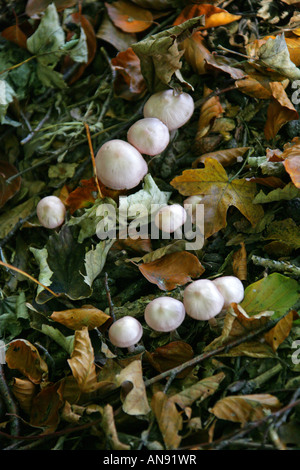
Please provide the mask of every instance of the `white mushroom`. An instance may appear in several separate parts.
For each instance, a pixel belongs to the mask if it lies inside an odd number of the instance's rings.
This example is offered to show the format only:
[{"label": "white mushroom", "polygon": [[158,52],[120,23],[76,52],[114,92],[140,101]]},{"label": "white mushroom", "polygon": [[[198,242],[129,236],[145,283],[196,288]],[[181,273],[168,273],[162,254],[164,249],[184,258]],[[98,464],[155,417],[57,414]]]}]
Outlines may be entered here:
[{"label": "white mushroom", "polygon": [[220,313],[224,304],[224,299],[220,292],[212,281],[205,279],[201,279],[193,282],[186,287],[184,291],[184,299],[183,301],[187,314],[191,317],[197,320],[209,320]]},{"label": "white mushroom", "polygon": [[58,197],[54,196],[46,196],[39,201],[36,208],[37,216],[41,225],[47,228],[52,229],[56,228],[62,225],[65,219],[66,209],[62,201]]},{"label": "white mushroom", "polygon": [[140,153],[145,154],[150,156],[154,156],[160,154],[166,148],[169,143],[170,137],[169,131],[166,125],[157,118],[146,118],[136,121],[129,129],[127,135],[128,142],[136,148]]}]

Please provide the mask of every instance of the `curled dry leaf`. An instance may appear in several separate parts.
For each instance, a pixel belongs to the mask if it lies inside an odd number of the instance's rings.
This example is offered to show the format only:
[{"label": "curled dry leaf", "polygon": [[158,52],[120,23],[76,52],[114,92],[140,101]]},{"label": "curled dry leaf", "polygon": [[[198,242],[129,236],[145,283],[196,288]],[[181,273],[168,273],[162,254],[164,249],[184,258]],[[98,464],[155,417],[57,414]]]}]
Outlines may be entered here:
[{"label": "curled dry leaf", "polygon": [[153,23],[153,16],[151,11],[145,9],[138,6],[132,4],[126,1],[119,0],[112,3],[105,3],[106,8],[109,16],[115,25],[123,31],[127,33],[136,33],[141,32],[149,28]]},{"label": "curled dry leaf", "polygon": [[141,72],[140,60],[131,47],[130,47],[124,51],[119,52],[115,58],[111,59],[111,63],[116,72],[116,77],[114,81],[114,90],[116,95],[127,100],[131,100],[140,98],[146,90],[146,84],[143,76]]},{"label": "curled dry leaf", "polygon": [[274,138],[282,126],[288,122],[299,118],[299,114],[289,99],[284,89],[282,84],[279,82],[271,82],[270,86],[272,93],[273,98],[270,103],[267,112],[267,119],[264,130],[265,136],[267,140]]},{"label": "curled dry leaf", "polygon": [[149,413],[150,409],[147,398],[145,384],[144,384],[142,367],[141,360],[138,359],[133,361],[127,366],[122,370],[118,376],[118,382],[121,387],[126,388],[126,384],[130,383],[132,387],[127,388],[131,388],[123,399],[122,409],[126,413],[130,415],[145,415]]},{"label": "curled dry leaf", "polygon": [[193,278],[197,278],[201,276],[205,270],[196,256],[189,252],[185,251],[176,252],[165,255],[154,261],[148,263],[144,263],[138,266],[141,273],[152,283],[156,284],[161,290],[168,291],[172,290],[179,286],[184,285],[191,281]]},{"label": "curled dry leaf", "polygon": [[88,332],[88,328],[85,327],[80,330],[75,331],[74,344],[72,355],[70,359],[68,359],[68,363],[70,367],[80,389],[84,393],[94,391],[97,387],[97,383],[96,370],[94,362],[94,352]]},{"label": "curled dry leaf", "polygon": [[121,442],[119,439],[115,423],[113,407],[108,403],[103,409],[103,418],[101,424],[103,430],[108,439],[110,445],[113,450],[130,450],[130,445],[127,445]]},{"label": "curled dry leaf", "polygon": [[13,179],[11,183],[7,184],[6,180],[11,177],[18,173],[17,169],[11,164],[9,162],[0,160],[0,208],[4,206],[6,202],[14,196],[19,190],[21,186],[21,177],[16,177],[18,178]]},{"label": "curled dry leaf", "polygon": [[[207,134],[208,134],[214,123],[215,119],[222,115],[223,109],[221,105],[220,100],[218,96],[213,96],[207,99],[202,106],[200,112],[200,116],[197,127],[196,142],[197,142]],[[213,92],[209,88],[205,86],[203,96],[205,99]]]},{"label": "curled dry leaf", "polygon": [[178,411],[175,403],[162,392],[160,391],[153,394],[151,402],[151,407],[153,412],[155,416],[165,444],[166,449],[177,449],[179,446],[182,438],[179,433],[182,429],[183,423],[182,412]]},{"label": "curled dry leaf", "polygon": [[233,255],[232,267],[234,276],[243,281],[243,280],[247,280],[247,253],[244,242],[243,242],[239,245],[241,245],[240,249],[237,250]]},{"label": "curled dry leaf", "polygon": [[35,384],[39,384],[46,381],[48,377],[48,368],[46,362],[41,358],[39,353],[35,346],[31,344],[28,340],[22,339],[17,339],[10,342],[7,349],[6,354],[6,363],[10,369],[16,369],[31,381]]},{"label": "curled dry leaf", "polygon": [[70,309],[62,311],[57,311],[53,312],[50,318],[54,321],[58,322],[73,330],[79,330],[86,326],[90,330],[103,326],[106,322],[110,323],[111,317],[100,310],[91,306],[84,306],[80,308]]},{"label": "curled dry leaf", "polygon": [[285,169],[289,174],[292,181],[297,188],[300,188],[300,137],[295,137],[291,142],[285,145],[281,156],[284,160],[283,162]]},{"label": "curled dry leaf", "polygon": [[192,168],[197,168],[199,164],[204,164],[206,159],[211,158],[215,159],[224,167],[229,166],[236,163],[241,160],[243,156],[251,147],[238,147],[240,148],[222,149],[212,152],[206,153],[197,158],[192,164]]},{"label": "curled dry leaf", "polygon": [[21,409],[29,416],[33,399],[37,392],[37,386],[32,381],[18,378],[19,377],[14,377],[12,387],[12,391],[18,402]]},{"label": "curled dry leaf", "polygon": [[203,36],[200,32],[195,32],[191,37],[186,39],[182,44],[182,48],[184,49],[184,57],[186,61],[190,64],[194,71],[200,75],[207,74],[207,59],[211,57],[211,53],[208,48],[205,40]]},{"label": "curled dry leaf", "polygon": [[30,418],[30,425],[36,427],[43,428],[45,434],[50,433],[55,431],[60,421],[60,410],[64,402],[60,390],[61,385],[59,381],[46,387],[39,392],[34,398],[32,404]]},{"label": "curled dry leaf", "polygon": [[243,426],[248,422],[255,421],[264,418],[266,415],[266,411],[275,411],[281,408],[281,404],[277,397],[269,394],[252,394],[254,395],[229,396],[218,401],[210,411],[213,414],[220,419],[241,423]]},{"label": "curled dry leaf", "polygon": [[[187,343],[183,341],[174,341],[163,346],[156,348],[152,353],[146,352],[146,358],[155,369],[160,373],[166,371],[184,363],[193,358],[194,354],[192,347]],[[177,378],[184,378],[192,369],[188,368],[183,371],[177,375]]]},{"label": "curled dry leaf", "polygon": [[233,205],[250,221],[251,225],[255,226],[259,222],[263,215],[263,210],[261,206],[252,203],[254,197],[256,193],[256,183],[248,182],[244,179],[234,179],[230,181],[224,168],[216,159],[208,158],[205,162],[205,169],[193,169],[183,171],[182,175],[175,177],[170,184],[179,191],[181,195],[188,196],[200,194],[205,195],[201,201],[204,205],[205,237],[207,238],[226,226],[226,216],[228,208]]}]

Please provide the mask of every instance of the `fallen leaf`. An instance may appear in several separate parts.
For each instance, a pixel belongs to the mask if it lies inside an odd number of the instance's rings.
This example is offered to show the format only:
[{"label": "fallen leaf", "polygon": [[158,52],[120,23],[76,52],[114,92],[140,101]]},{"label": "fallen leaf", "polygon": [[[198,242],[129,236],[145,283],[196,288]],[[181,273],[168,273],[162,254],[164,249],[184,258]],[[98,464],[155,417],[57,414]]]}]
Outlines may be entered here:
[{"label": "fallen leaf", "polygon": [[[218,96],[213,96],[207,99],[202,106],[200,112],[200,117],[198,121],[196,137],[195,136],[196,143],[203,137],[208,134],[212,127],[214,123],[215,119],[222,115],[223,109],[221,105],[220,100]],[[205,98],[209,96],[212,92],[209,88],[205,86],[204,88],[203,97]]]},{"label": "fallen leaf", "polygon": [[136,33],[141,32],[149,28],[153,23],[153,16],[151,11],[145,9],[135,5],[127,1],[118,0],[112,3],[105,3],[106,8],[108,12],[109,17],[118,28],[127,33]]},{"label": "fallen leaf", "polygon": [[117,378],[120,386],[124,388],[128,382],[132,385],[131,390],[123,397],[122,402],[123,400],[122,408],[125,413],[136,416],[139,415],[147,415],[150,411],[150,407],[148,403],[145,386],[143,378],[143,373],[142,369],[141,360],[134,360],[126,367],[121,371]]},{"label": "fallen leaf", "polygon": [[291,310],[287,315],[282,318],[275,326],[275,327],[270,330],[266,333],[265,333],[264,337],[266,341],[272,348],[274,352],[275,352],[283,341],[289,336],[292,326],[294,318],[294,314]]},{"label": "fallen leaf", "polygon": [[62,311],[54,311],[50,317],[54,321],[58,322],[73,330],[79,330],[86,326],[90,330],[101,327],[112,318],[101,310],[100,310],[91,306],[84,306],[80,308],[76,308]]},{"label": "fallen leaf", "polygon": [[[173,341],[165,345],[157,348],[152,352],[146,352],[146,358],[156,370],[160,373],[176,367],[193,358],[194,354],[192,347],[187,343],[183,341]],[[190,372],[190,368],[188,368],[183,371],[177,375],[177,378],[183,378]]]},{"label": "fallen leaf", "polygon": [[116,95],[127,100],[139,99],[146,92],[146,84],[143,76],[141,72],[140,60],[131,47],[130,47],[125,51],[119,52],[115,58],[111,59],[111,63],[116,73],[116,77],[114,81],[114,90]]},{"label": "fallen leaf", "polygon": [[93,391],[97,388],[97,383],[96,370],[94,362],[94,352],[88,332],[88,328],[85,327],[80,330],[75,331],[74,342],[74,346],[71,358],[68,359],[68,363],[82,393],[85,393]]},{"label": "fallen leaf", "polygon": [[236,85],[239,90],[245,94],[254,98],[259,99],[269,99],[273,96],[270,87],[270,77],[261,73],[257,71],[251,71],[247,76],[236,81]]},{"label": "fallen leaf", "polygon": [[177,404],[180,408],[184,409],[189,406],[190,406],[197,400],[198,403],[200,403],[208,397],[214,394],[217,390],[221,382],[225,377],[225,373],[221,372],[218,374],[200,379],[197,383],[170,397],[170,400]]},{"label": "fallen leaf", "polygon": [[179,446],[182,438],[179,433],[182,429],[183,424],[182,413],[177,410],[176,405],[171,399],[166,396],[163,392],[160,391],[153,394],[151,402],[151,407],[156,419],[164,441],[166,449],[176,450]]},{"label": "fallen leaf", "polygon": [[6,202],[12,198],[20,189],[21,185],[21,177],[19,176],[13,179],[11,183],[7,183],[6,180],[16,175],[19,171],[13,165],[6,161],[0,159],[0,208],[4,206]]},{"label": "fallen leaf", "polygon": [[203,154],[195,160],[194,160],[192,164],[192,168],[197,168],[199,164],[204,164],[206,159],[211,158],[215,159],[224,167],[226,167],[241,161],[243,156],[251,147],[236,147],[238,148],[222,149],[216,151]]},{"label": "fallen leaf", "polygon": [[243,280],[247,280],[247,253],[244,242],[242,242],[241,245],[240,249],[234,252],[233,257],[232,264],[233,274],[238,278],[243,281]]},{"label": "fallen leaf", "polygon": [[268,225],[266,234],[264,238],[267,240],[274,240],[283,242],[291,248],[291,250],[297,250],[300,246],[300,228],[293,219],[289,219],[277,220]]},{"label": "fallen leaf", "polygon": [[187,5],[181,12],[174,22],[174,25],[178,25],[192,18],[203,15],[205,16],[205,25],[200,29],[206,29],[228,24],[241,18],[241,15],[234,15],[223,9],[210,4],[198,4],[194,5]]},{"label": "fallen leaf", "polygon": [[103,409],[103,416],[101,426],[110,445],[112,449],[116,451],[119,450],[125,451],[126,450],[130,450],[130,445],[125,444],[120,441],[118,435],[115,423],[114,412],[113,407],[108,403]]},{"label": "fallen leaf", "polygon": [[33,399],[30,417],[30,425],[36,427],[42,428],[45,434],[50,433],[55,431],[60,421],[60,416],[59,412],[63,404],[63,400],[59,390],[61,385],[59,381],[58,383],[52,384],[42,389]]},{"label": "fallen leaf", "polygon": [[148,263],[144,263],[138,266],[141,273],[145,276],[148,281],[157,285],[161,290],[168,291],[172,290],[179,286],[184,285],[191,281],[193,278],[197,278],[201,276],[205,270],[196,256],[187,251],[181,251],[167,254],[158,259]]},{"label": "fallen leaf", "polygon": [[[44,12],[50,3],[52,3],[52,0],[28,0],[26,6],[25,12],[27,16],[32,17],[37,17],[40,13]],[[77,0],[54,0],[53,4],[54,3],[58,11],[74,6],[77,2]]]},{"label": "fallen leaf", "polygon": [[28,415],[29,415],[32,407],[32,403],[33,399],[37,392],[37,386],[32,381],[15,377],[14,376],[11,389],[18,402],[21,409]]},{"label": "fallen leaf", "polygon": [[296,187],[300,189],[300,157],[299,153],[300,149],[300,141],[299,137],[295,137],[290,143],[285,144],[284,149],[281,155],[280,155],[283,160],[283,162],[285,169],[289,174],[292,181]]},{"label": "fallen leaf", "polygon": [[36,347],[27,340],[23,339],[16,339],[9,343],[6,353],[6,360],[7,366],[11,369],[17,369],[22,374],[35,384],[39,384],[48,380],[48,368],[46,362],[41,357]]},{"label": "fallen leaf", "polygon": [[17,25],[13,25],[6,28],[1,32],[1,36],[7,40],[14,43],[20,47],[24,49],[27,49],[26,42],[27,44],[27,37],[20,27],[16,24]]},{"label": "fallen leaf", "polygon": [[109,18],[107,14],[104,14],[102,22],[97,32],[96,33],[96,37],[102,40],[107,42],[117,49],[117,51],[124,51],[134,43],[137,41],[136,34],[132,33],[126,33],[116,27],[113,23]]},{"label": "fallen leaf", "polygon": [[252,201],[256,193],[256,187],[255,183],[248,182],[244,179],[234,179],[230,181],[223,166],[216,159],[208,158],[205,162],[205,169],[199,169],[185,170],[181,175],[174,178],[170,184],[179,191],[181,195],[188,196],[200,194],[205,195],[201,201],[204,206],[204,214],[205,236],[207,238],[226,226],[226,217],[228,208],[233,205],[249,220],[252,226],[255,226],[263,216],[263,211],[262,207],[257,207]]},{"label": "fallen leaf", "polygon": [[252,394],[254,395],[228,396],[218,401],[209,411],[220,419],[241,423],[243,426],[248,422],[256,421],[265,417],[266,415],[266,411],[276,411],[282,406],[278,398],[270,394]]},{"label": "fallen leaf", "polygon": [[273,98],[270,103],[267,112],[267,118],[264,130],[265,136],[267,140],[269,140],[275,137],[282,126],[288,122],[299,118],[299,114],[291,102],[288,98],[284,89],[280,82],[271,82],[270,86],[272,93]]},{"label": "fallen leaf", "polygon": [[65,203],[68,207],[71,215],[77,210],[84,207],[88,206],[93,203],[94,203],[97,197],[97,186],[94,178],[90,178],[89,180],[84,180],[80,181],[79,186],[75,190],[71,191],[66,199]]},{"label": "fallen leaf", "polygon": [[207,74],[207,59],[211,57],[211,53],[208,48],[206,41],[201,32],[195,32],[191,37],[184,40],[181,47],[184,51],[184,57],[186,61],[190,64],[193,69],[197,74],[202,75]]}]

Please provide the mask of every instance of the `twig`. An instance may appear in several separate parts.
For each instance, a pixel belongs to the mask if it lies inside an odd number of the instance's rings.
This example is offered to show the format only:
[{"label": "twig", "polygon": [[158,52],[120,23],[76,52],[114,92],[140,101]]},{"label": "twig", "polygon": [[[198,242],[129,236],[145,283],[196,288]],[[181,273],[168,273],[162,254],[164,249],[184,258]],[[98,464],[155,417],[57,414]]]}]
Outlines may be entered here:
[{"label": "twig", "polygon": [[92,161],[92,165],[94,174],[94,178],[97,188],[100,199],[103,199],[103,196],[100,188],[98,179],[97,175],[95,159],[93,148],[91,140],[90,132],[89,127],[87,123],[84,123],[86,130],[87,136],[90,152],[91,157]]},{"label": "twig", "polygon": [[105,273],[104,284],[105,282],[105,289],[108,301],[109,307],[110,315],[113,319],[114,322],[115,320],[114,307],[111,296],[108,281],[108,275],[109,274]]},{"label": "twig", "polygon": [[265,268],[267,268],[273,271],[277,271],[282,272],[289,273],[296,276],[300,276],[300,267],[297,266],[283,261],[278,261],[264,258],[254,255],[252,255],[251,259],[255,265],[259,265]]},{"label": "twig", "polygon": [[169,382],[174,379],[177,375],[187,368],[195,365],[207,359],[220,354],[233,348],[243,343],[243,342],[251,340],[257,336],[269,330],[275,326],[285,315],[275,320],[271,320],[265,325],[261,328],[235,340],[227,344],[221,346],[211,351],[206,352],[201,354],[182,364],[172,369],[170,369],[152,378],[145,381],[145,386],[147,387],[165,378],[170,377]]},{"label": "twig", "polygon": [[21,144],[23,145],[30,141],[34,136],[36,132],[37,132],[41,129],[43,125],[49,118],[51,114],[51,109],[52,111],[51,107],[47,112],[46,114],[40,122],[33,131],[29,133],[25,138],[21,140]]}]

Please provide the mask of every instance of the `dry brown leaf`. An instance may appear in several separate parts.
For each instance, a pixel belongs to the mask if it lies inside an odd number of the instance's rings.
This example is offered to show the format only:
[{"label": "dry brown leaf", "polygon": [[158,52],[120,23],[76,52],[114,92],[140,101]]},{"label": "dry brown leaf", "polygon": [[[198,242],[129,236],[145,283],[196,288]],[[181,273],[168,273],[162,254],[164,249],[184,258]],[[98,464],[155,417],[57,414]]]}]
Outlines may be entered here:
[{"label": "dry brown leaf", "polygon": [[117,51],[124,51],[134,43],[137,41],[136,34],[132,33],[126,33],[116,27],[110,19],[107,14],[104,14],[102,22],[97,32],[96,33],[96,37],[100,39],[105,41],[114,46]]},{"label": "dry brown leaf", "polygon": [[108,440],[110,445],[113,450],[130,450],[130,445],[123,444],[119,439],[114,418],[114,412],[113,407],[108,403],[103,409],[103,418],[101,424],[103,430]]},{"label": "dry brown leaf", "polygon": [[172,290],[179,286],[184,285],[191,281],[193,278],[197,278],[201,276],[205,270],[196,256],[187,251],[179,251],[181,252],[176,252],[165,255],[158,259],[148,263],[144,263],[138,266],[141,273],[145,276],[148,281],[157,285],[161,290],[168,291]]},{"label": "dry brown leaf", "polygon": [[89,306],[84,306],[79,308],[53,312],[50,318],[54,321],[58,322],[73,330],[79,330],[83,327],[86,327],[90,330],[103,326],[107,322],[112,318],[100,310],[96,308]]},{"label": "dry brown leaf", "polygon": [[270,78],[266,75],[261,74],[257,71],[253,71],[245,77],[241,79],[236,81],[236,85],[240,91],[247,95],[257,99],[271,99],[272,95],[270,87]]},{"label": "dry brown leaf", "polygon": [[131,389],[122,400],[123,401],[122,408],[124,412],[130,415],[147,415],[150,411],[150,407],[148,403],[145,386],[143,378],[143,374],[141,360],[134,360],[126,367],[121,371],[117,378],[118,382],[121,387],[126,388],[127,382],[132,387]]},{"label": "dry brown leaf", "polygon": [[166,449],[171,449],[173,450],[178,448],[181,441],[181,437],[179,433],[182,429],[183,424],[182,413],[177,410],[176,405],[173,401],[166,396],[163,392],[159,391],[152,395],[151,406],[153,412],[155,416],[165,444]]},{"label": "dry brown leaf", "polygon": [[153,23],[153,16],[151,11],[145,9],[135,5],[127,1],[118,0],[112,3],[105,3],[110,19],[112,20],[116,27],[127,33],[136,33],[141,32],[149,28]]},{"label": "dry brown leaf", "polygon": [[[161,373],[182,364],[187,361],[193,358],[194,354],[192,347],[187,343],[183,341],[172,341],[166,345],[156,348],[152,353],[146,352],[146,358],[157,371]],[[188,368],[183,371],[176,376],[179,378],[184,378],[192,369]]]},{"label": "dry brown leaf", "polygon": [[230,13],[225,10],[210,4],[198,4],[196,5],[187,5],[176,19],[174,22],[174,25],[178,25],[190,19],[198,16],[205,15],[205,26],[200,29],[206,29],[219,26],[228,24],[241,18],[241,15],[234,15]]},{"label": "dry brown leaf", "polygon": [[29,415],[31,410],[32,404],[33,399],[37,392],[37,387],[34,383],[29,380],[21,379],[17,377],[13,377],[13,383],[11,389],[18,402],[20,407],[25,413]]},{"label": "dry brown leaf", "polygon": [[256,193],[256,183],[248,182],[244,179],[234,179],[230,182],[224,168],[216,159],[208,158],[205,162],[205,169],[199,169],[185,170],[181,175],[174,178],[170,184],[179,191],[181,195],[188,196],[200,194],[205,195],[201,201],[204,206],[204,214],[205,236],[207,238],[226,226],[226,217],[228,208],[233,205],[248,219],[253,227],[261,220],[264,212],[260,205],[251,203]]},{"label": "dry brown leaf", "polygon": [[280,155],[283,160],[283,162],[285,169],[288,173],[294,185],[298,188],[300,188],[300,137],[295,137],[291,142],[286,144],[283,151],[281,155]]},{"label": "dry brown leaf", "polygon": [[215,159],[224,167],[230,166],[231,164],[235,164],[249,149],[251,147],[240,147],[238,148],[222,149],[204,154],[197,158],[192,164],[192,168],[197,168],[200,163],[204,164],[206,159],[211,158]]},{"label": "dry brown leaf", "polygon": [[221,372],[213,376],[206,377],[190,387],[183,390],[183,391],[171,396],[170,399],[172,401],[183,409],[187,407],[192,405],[196,400],[200,402],[204,400],[209,396],[216,392],[221,382],[225,377],[225,373]]},{"label": "dry brown leaf", "polygon": [[146,84],[143,76],[141,72],[140,60],[131,47],[130,46],[127,50],[119,52],[116,57],[111,60],[111,64],[116,71],[116,77],[114,83],[114,90],[116,95],[127,100],[131,100],[139,98],[143,95],[146,90]]},{"label": "dry brown leaf", "polygon": [[200,75],[207,74],[207,67],[206,60],[211,57],[211,53],[208,48],[206,42],[204,38],[200,32],[195,32],[191,37],[184,40],[182,44],[182,48],[184,49],[184,56],[185,60],[189,63],[195,72]]},{"label": "dry brown leaf", "polygon": [[94,362],[94,352],[89,335],[87,326],[79,330],[75,331],[74,342],[74,346],[71,358],[68,359],[68,363],[77,382],[79,389],[84,393],[94,391],[97,387],[97,383],[96,370]]},{"label": "dry brown leaf", "polygon": [[24,49],[27,49],[27,37],[18,25],[16,24],[17,25],[13,25],[6,28],[1,32],[1,36],[7,40],[16,44],[20,47]]},{"label": "dry brown leaf", "polygon": [[247,280],[247,253],[244,242],[241,243],[241,248],[236,251],[233,255],[233,260],[232,264],[233,272],[234,276],[235,276],[241,280]]},{"label": "dry brown leaf", "polygon": [[218,401],[209,411],[220,419],[241,423],[243,426],[248,422],[259,420],[265,417],[267,411],[277,411],[281,406],[281,404],[275,396],[268,394],[252,394],[254,395],[229,396]]},{"label": "dry brown leaf", "polygon": [[289,99],[283,87],[282,83],[278,82],[270,82],[270,86],[272,93],[273,98],[270,103],[267,112],[267,119],[264,130],[265,136],[267,140],[269,140],[275,137],[282,126],[291,120],[295,120],[299,118],[298,113]]},{"label": "dry brown leaf", "polygon": [[20,372],[31,381],[35,384],[39,384],[46,381],[48,377],[48,368],[46,362],[41,358],[39,353],[37,349],[27,340],[23,339],[17,339],[10,342],[7,349],[6,354],[6,363],[10,369],[16,369]]},{"label": "dry brown leaf", "polygon": [[270,330],[266,333],[265,333],[264,337],[266,341],[272,348],[274,352],[275,352],[283,341],[289,336],[292,326],[294,318],[294,312],[290,311],[287,315],[282,318],[275,326],[275,327]]},{"label": "dry brown leaf", "polygon": [[34,398],[32,404],[30,418],[30,425],[36,427],[43,428],[45,434],[50,433],[55,431],[60,421],[60,410],[63,405],[63,400],[59,390],[61,385],[59,382],[58,383],[52,384],[41,390]]},{"label": "dry brown leaf", "polygon": [[[207,99],[202,106],[200,112],[200,117],[198,121],[196,137],[195,140],[197,142],[207,134],[208,134],[214,123],[215,119],[222,115],[223,109],[221,105],[220,100],[218,96],[213,96]],[[205,86],[203,96],[205,98],[209,96],[213,92],[209,88]]]}]

